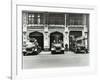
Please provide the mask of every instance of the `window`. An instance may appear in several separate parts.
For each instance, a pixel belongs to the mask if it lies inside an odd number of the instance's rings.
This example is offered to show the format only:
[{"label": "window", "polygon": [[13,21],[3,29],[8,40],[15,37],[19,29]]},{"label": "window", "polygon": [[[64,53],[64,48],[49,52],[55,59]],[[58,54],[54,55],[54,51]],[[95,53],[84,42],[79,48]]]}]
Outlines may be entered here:
[{"label": "window", "polygon": [[56,13],[49,13],[48,22],[50,24],[60,25],[64,25],[65,23],[65,18],[64,14]]},{"label": "window", "polygon": [[41,13],[28,13],[28,24],[43,24],[43,14]]},{"label": "window", "polygon": [[33,24],[34,22],[34,14],[30,13],[28,15],[28,24]]},{"label": "window", "polygon": [[69,14],[69,17],[70,25],[82,25],[83,23],[83,15],[81,14]]}]

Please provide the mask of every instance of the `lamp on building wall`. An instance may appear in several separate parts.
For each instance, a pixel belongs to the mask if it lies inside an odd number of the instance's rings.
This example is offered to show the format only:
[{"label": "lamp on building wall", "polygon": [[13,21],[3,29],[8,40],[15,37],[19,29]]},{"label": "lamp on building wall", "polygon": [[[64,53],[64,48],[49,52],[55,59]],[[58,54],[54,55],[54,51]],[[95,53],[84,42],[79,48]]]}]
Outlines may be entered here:
[{"label": "lamp on building wall", "polygon": [[47,33],[48,33],[48,29],[44,29],[44,32]]},{"label": "lamp on building wall", "polygon": [[45,33],[48,33],[48,31],[45,31]]},{"label": "lamp on building wall", "polygon": [[65,27],[65,33],[68,33],[68,29],[69,28]]},{"label": "lamp on building wall", "polygon": [[44,28],[44,32],[47,33],[48,33],[48,26],[45,26]]},{"label": "lamp on building wall", "polygon": [[66,35],[68,32],[69,31],[65,31]]}]

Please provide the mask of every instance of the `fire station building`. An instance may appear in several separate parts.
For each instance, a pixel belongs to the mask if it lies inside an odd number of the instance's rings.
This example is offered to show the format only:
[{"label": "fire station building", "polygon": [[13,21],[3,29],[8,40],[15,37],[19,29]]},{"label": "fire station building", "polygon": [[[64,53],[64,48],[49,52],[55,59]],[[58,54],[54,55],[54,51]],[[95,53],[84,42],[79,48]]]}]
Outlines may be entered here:
[{"label": "fire station building", "polygon": [[64,44],[64,47],[66,43],[68,46],[68,48],[70,48],[70,44],[71,44],[70,40],[70,36],[79,37],[81,36],[88,39],[85,42],[85,44],[88,48],[88,44],[89,30],[89,14],[73,13],[69,13],[53,12],[38,12],[32,11],[34,12],[30,11],[23,11],[22,14],[22,24],[23,32],[22,30],[23,46],[24,46],[29,39],[32,38],[36,38],[38,42],[42,49],[43,50],[49,50],[51,48],[51,44],[55,38],[55,40],[62,40]]}]

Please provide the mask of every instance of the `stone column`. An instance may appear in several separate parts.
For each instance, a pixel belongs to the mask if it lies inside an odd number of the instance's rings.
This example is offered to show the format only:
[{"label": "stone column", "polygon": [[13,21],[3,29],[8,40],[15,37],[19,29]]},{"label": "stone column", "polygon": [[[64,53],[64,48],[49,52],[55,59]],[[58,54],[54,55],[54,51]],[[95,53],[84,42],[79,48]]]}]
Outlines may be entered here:
[{"label": "stone column", "polygon": [[65,22],[64,27],[65,28],[65,32],[63,34],[63,39],[64,47],[65,49],[66,39],[66,32],[65,34],[66,30],[66,13],[64,14],[65,16],[65,20],[64,18]]},{"label": "stone column", "polygon": [[[84,29],[82,31],[82,37],[86,38],[85,37],[86,27],[86,14],[83,14],[83,27]],[[84,45],[85,44],[85,40],[83,40]]]},{"label": "stone column", "polygon": [[87,25],[84,26],[84,31],[85,43],[85,47],[88,48],[88,32]]},{"label": "stone column", "polygon": [[49,44],[48,31],[48,27],[49,26],[45,25],[44,30],[44,50],[48,51],[49,49]]},{"label": "stone column", "polygon": [[22,30],[23,40],[23,46],[26,45],[27,39],[27,20],[28,22],[27,18],[27,14],[28,13],[24,12],[22,14],[22,25],[23,23],[22,27],[23,31]]},{"label": "stone column", "polygon": [[86,37],[85,42],[85,47],[88,48],[88,34],[89,33],[85,32],[85,39]]},{"label": "stone column", "polygon": [[64,48],[66,43],[68,46],[69,49],[69,35],[68,26],[68,22],[67,22],[69,19],[69,14],[66,14],[65,12],[65,27],[64,40]]},{"label": "stone column", "polygon": [[65,29],[65,33],[64,37],[65,35],[64,41],[64,45],[67,44],[69,49],[69,34],[68,27],[66,27]]}]

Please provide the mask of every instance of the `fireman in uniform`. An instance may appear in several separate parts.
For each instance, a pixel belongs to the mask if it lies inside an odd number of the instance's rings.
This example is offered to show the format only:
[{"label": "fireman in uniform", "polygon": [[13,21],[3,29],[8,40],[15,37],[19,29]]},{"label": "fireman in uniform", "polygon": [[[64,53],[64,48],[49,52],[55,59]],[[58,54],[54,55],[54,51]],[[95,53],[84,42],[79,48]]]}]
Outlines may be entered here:
[{"label": "fireman in uniform", "polygon": [[53,47],[56,42],[57,41],[53,40],[52,47]]}]

